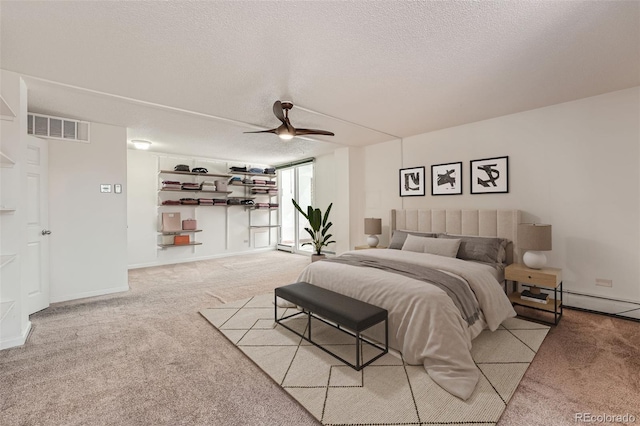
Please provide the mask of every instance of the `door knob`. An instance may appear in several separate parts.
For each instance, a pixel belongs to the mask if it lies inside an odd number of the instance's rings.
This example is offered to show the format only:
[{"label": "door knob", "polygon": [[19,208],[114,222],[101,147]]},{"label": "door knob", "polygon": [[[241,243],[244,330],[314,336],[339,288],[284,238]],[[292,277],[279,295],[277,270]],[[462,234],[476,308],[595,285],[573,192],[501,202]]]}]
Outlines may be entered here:
[{"label": "door knob", "polygon": [[41,233],[43,236],[46,235],[50,235],[51,233],[51,231],[49,230],[42,230]]}]

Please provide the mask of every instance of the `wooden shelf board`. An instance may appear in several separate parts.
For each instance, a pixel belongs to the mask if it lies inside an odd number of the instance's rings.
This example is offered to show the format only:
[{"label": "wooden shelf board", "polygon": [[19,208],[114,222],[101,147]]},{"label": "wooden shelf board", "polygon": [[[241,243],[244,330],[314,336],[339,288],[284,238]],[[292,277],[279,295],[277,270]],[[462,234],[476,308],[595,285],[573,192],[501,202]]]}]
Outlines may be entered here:
[{"label": "wooden shelf board", "polygon": [[261,173],[241,172],[236,172],[230,171],[230,172],[232,175],[236,175],[257,176],[274,178],[277,177],[277,174],[267,174]]},{"label": "wooden shelf board", "polygon": [[162,248],[171,247],[190,246],[202,245],[202,243],[200,242],[191,242],[187,244],[158,244],[158,246]]},{"label": "wooden shelf board", "polygon": [[163,235],[175,235],[183,233],[191,233],[202,232],[201,228],[196,230],[188,230],[168,231],[158,231]]},{"label": "wooden shelf board", "polygon": [[6,208],[2,207],[4,208],[0,208],[0,212],[15,212],[16,209],[14,208]]},{"label": "wooden shelf board", "polygon": [[553,313],[559,311],[561,305],[561,301],[554,299],[550,297],[547,304],[540,303],[522,299],[520,297],[520,292],[513,292],[508,296],[511,302],[518,305],[529,307],[536,308]]},{"label": "wooden shelf board", "polygon": [[183,175],[200,176],[221,177],[228,178],[233,176],[229,174],[204,173],[200,173],[186,172],[181,171],[165,170],[160,170],[159,174],[174,174]]},{"label": "wooden shelf board", "polygon": [[264,189],[277,189],[277,185],[269,185],[257,184],[237,183],[229,183],[228,187],[229,186],[235,186],[248,187]]},{"label": "wooden shelf board", "polygon": [[209,205],[189,204],[179,204],[177,205],[159,205],[159,207],[227,207],[228,205]]},{"label": "wooden shelf board", "polygon": [[233,192],[231,191],[218,191],[198,190],[187,190],[179,189],[181,190],[175,189],[160,189],[159,192],[173,192],[194,193],[200,193],[198,192],[207,193],[230,194]]}]

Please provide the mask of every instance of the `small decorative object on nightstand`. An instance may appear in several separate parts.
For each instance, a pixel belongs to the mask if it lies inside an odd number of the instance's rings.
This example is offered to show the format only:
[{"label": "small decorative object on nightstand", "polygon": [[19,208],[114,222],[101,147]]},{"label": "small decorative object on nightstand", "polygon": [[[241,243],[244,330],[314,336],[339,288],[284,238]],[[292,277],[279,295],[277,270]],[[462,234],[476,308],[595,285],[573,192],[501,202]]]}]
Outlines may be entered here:
[{"label": "small decorative object on nightstand", "polygon": [[[519,316],[555,325],[557,325],[563,313],[563,303],[562,273],[561,269],[548,267],[539,269],[533,269],[521,264],[511,264],[505,268],[505,292],[507,288],[506,280],[514,282],[514,291],[508,296],[513,305],[517,305],[545,312],[553,313],[554,317],[553,322],[545,321],[523,315]],[[517,283],[529,288],[520,292],[517,291]],[[553,297],[549,294],[540,290],[553,291]]]},{"label": "small decorative object on nightstand", "polygon": [[377,235],[380,235],[382,232],[381,218],[365,218],[365,234],[368,234],[367,243],[370,248],[374,248],[378,245],[379,241]]}]

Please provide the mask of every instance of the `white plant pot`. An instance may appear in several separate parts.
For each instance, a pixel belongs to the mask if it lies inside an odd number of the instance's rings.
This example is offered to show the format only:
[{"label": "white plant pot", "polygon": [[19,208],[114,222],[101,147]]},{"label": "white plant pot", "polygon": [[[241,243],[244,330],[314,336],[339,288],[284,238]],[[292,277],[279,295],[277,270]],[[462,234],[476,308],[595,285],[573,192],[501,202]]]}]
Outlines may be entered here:
[{"label": "white plant pot", "polygon": [[326,255],[324,254],[319,254],[321,255],[316,254],[312,254],[311,261],[312,262],[314,262],[326,258]]}]

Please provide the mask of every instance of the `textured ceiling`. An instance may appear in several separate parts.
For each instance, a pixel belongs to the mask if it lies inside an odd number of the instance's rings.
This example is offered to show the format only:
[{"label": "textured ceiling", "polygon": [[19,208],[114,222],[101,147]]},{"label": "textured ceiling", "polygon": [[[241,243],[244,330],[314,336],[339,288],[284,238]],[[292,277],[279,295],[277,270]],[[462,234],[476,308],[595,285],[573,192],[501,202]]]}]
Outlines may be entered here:
[{"label": "textured ceiling", "polygon": [[[339,146],[360,146],[421,133],[640,85],[640,3],[615,1],[333,2],[284,1],[274,2],[101,2],[67,2],[1,1],[0,6],[1,68],[29,76],[29,110],[128,127],[130,139],[149,139],[157,151],[266,163],[277,163],[328,152]],[[292,100],[296,106],[289,115],[294,126],[332,130],[337,136],[282,142],[274,135],[245,135],[241,132],[274,127],[279,123],[270,110],[275,99]]]}]

